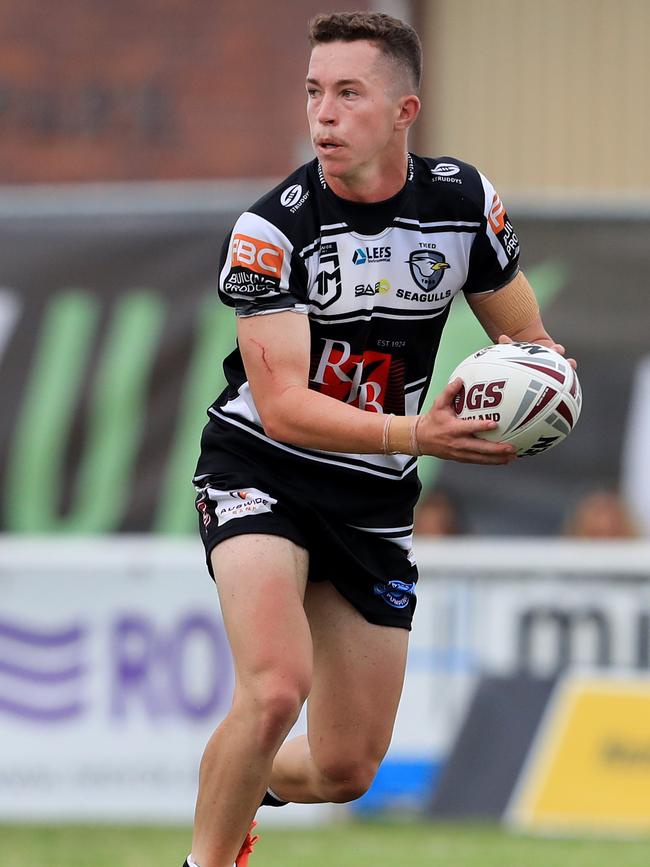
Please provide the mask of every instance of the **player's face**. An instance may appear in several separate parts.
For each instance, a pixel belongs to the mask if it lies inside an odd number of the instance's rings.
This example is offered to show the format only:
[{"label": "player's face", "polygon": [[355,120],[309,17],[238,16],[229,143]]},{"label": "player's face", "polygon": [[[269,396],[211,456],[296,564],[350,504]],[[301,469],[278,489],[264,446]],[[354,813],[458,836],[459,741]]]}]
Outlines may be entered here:
[{"label": "player's face", "polygon": [[379,167],[394,154],[404,159],[396,145],[395,124],[400,114],[400,101],[391,85],[391,65],[379,48],[367,41],[325,43],[315,46],[312,52],[307,76],[308,116],[313,146],[326,174],[336,177],[351,177],[374,165]]}]

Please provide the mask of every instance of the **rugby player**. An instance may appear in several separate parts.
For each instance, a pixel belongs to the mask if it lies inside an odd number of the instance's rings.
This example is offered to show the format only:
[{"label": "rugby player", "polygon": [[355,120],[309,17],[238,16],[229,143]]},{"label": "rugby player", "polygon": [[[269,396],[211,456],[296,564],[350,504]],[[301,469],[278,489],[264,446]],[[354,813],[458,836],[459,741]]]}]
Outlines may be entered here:
[{"label": "rugby player", "polygon": [[[412,549],[413,508],[418,497],[417,456],[423,454],[482,465],[508,465],[515,457],[511,446],[475,437],[496,422],[458,420],[452,406],[460,381],[447,385],[426,414],[421,412],[441,335],[454,296],[462,291],[491,339],[535,341],[562,351],[545,330],[532,289],[520,269],[518,236],[493,185],[471,165],[449,156],[425,158],[409,153],[406,138],[420,110],[421,45],[412,27],[383,13],[348,13],[317,16],[310,24],[311,55],[306,81],[308,121],[316,156],[240,216],[224,245],[219,280],[219,297],[236,312],[238,345],[224,364],[228,387],[210,408],[195,478],[199,526],[218,593],[237,677],[232,708],[208,742],[202,759],[190,867],[246,866],[255,838],[247,832],[259,804],[349,802],[369,788],[390,741],[403,683],[409,633],[416,600],[417,569]],[[285,741],[306,700],[307,735]]]}]

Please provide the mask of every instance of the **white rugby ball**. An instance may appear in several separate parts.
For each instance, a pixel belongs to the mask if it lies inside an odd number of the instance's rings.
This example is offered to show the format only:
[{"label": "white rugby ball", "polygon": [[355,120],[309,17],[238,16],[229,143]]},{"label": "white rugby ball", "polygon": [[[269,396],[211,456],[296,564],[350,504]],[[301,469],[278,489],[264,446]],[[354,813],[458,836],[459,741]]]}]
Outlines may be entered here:
[{"label": "white rugby ball", "polygon": [[454,401],[455,414],[464,419],[492,419],[498,423],[495,429],[476,435],[489,440],[511,443],[519,456],[535,455],[554,447],[567,437],[579,418],[582,401],[581,389],[576,373],[565,358],[553,350],[531,343],[514,343],[489,346],[469,356],[451,373],[450,382],[459,377],[463,384]]}]

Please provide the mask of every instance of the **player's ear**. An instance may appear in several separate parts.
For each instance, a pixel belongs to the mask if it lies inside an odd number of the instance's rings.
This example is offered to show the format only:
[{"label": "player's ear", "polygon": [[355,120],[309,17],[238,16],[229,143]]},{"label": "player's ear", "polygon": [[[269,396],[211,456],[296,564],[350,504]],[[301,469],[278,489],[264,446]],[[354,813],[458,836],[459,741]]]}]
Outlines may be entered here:
[{"label": "player's ear", "polygon": [[414,94],[410,94],[400,98],[398,104],[398,112],[394,127],[399,130],[408,130],[416,119],[419,113],[421,105],[419,98]]}]

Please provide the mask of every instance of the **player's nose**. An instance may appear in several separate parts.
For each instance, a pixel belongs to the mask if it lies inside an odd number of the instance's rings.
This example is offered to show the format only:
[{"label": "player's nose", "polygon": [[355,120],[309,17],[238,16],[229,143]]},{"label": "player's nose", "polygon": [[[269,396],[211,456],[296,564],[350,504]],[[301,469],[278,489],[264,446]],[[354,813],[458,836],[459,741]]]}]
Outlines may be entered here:
[{"label": "player's nose", "polygon": [[320,101],[316,115],[318,122],[324,125],[331,125],[337,122],[337,117],[336,106],[334,97],[325,93],[322,97]]}]

